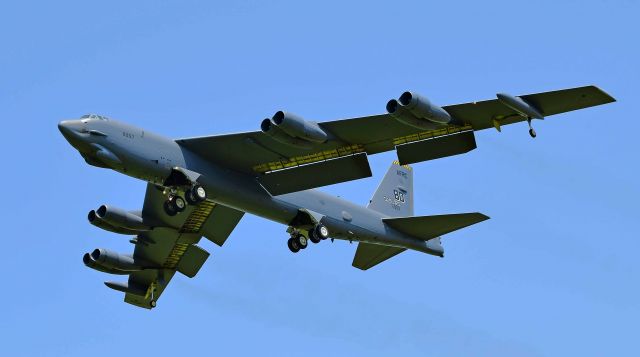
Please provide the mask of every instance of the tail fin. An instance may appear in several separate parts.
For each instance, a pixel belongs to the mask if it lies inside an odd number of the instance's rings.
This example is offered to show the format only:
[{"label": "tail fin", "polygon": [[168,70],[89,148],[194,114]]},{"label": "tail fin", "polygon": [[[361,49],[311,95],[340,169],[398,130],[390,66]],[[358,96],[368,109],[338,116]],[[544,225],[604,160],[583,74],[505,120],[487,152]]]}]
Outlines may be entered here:
[{"label": "tail fin", "polygon": [[413,196],[413,175],[411,167],[407,165],[399,165],[398,161],[394,161],[381,182],[369,203],[368,208],[392,217],[403,217],[412,216],[414,211]]}]

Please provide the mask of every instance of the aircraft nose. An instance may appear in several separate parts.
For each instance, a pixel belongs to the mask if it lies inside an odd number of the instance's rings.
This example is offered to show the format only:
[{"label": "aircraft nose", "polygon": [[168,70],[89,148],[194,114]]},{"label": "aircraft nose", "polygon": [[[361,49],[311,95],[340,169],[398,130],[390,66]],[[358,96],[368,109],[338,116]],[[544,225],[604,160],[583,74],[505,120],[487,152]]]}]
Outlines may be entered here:
[{"label": "aircraft nose", "polygon": [[79,120],[66,120],[58,123],[58,128],[62,134],[69,143],[75,147],[82,144],[83,140],[84,124]]},{"label": "aircraft nose", "polygon": [[58,123],[58,128],[63,135],[68,134],[71,129],[69,127],[69,121],[62,121]]},{"label": "aircraft nose", "polygon": [[58,123],[58,128],[62,134],[66,136],[68,135],[72,135],[75,133],[81,133],[83,128],[83,124],[81,121],[77,120],[66,120]]}]

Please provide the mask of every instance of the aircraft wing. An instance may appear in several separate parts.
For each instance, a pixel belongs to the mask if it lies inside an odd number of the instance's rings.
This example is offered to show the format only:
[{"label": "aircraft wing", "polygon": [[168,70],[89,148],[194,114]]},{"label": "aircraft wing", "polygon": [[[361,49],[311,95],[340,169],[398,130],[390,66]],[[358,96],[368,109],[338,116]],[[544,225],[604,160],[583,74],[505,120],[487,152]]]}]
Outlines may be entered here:
[{"label": "aircraft wing", "polygon": [[134,292],[125,292],[125,302],[144,308],[151,308],[151,300],[157,300],[176,272],[180,272],[189,277],[194,277],[210,254],[197,245],[203,235],[218,245],[222,245],[240,220],[244,213],[228,207],[216,204],[210,201],[205,201],[196,206],[188,206],[186,210],[179,215],[171,217],[161,212],[165,198],[161,190],[148,183],[142,213],[145,222],[152,222],[155,228],[149,231],[138,234],[132,241],[135,245],[133,256],[135,261],[143,261],[152,268],[130,273],[127,284]]},{"label": "aircraft wing", "polygon": [[[460,125],[450,125],[426,131],[401,123],[388,114],[376,115],[316,123],[322,130],[329,134],[329,140],[300,147],[279,141],[261,131],[224,135],[177,139],[178,143],[208,160],[244,173],[254,174],[272,194],[282,194],[370,176],[371,172],[366,161],[353,157],[359,154],[369,155],[397,149],[402,163],[423,161],[463,153],[475,148],[474,131],[494,127],[496,122],[505,125],[527,120],[497,99],[483,101],[444,106],[446,111],[459,121]],[[536,107],[544,116],[548,116],[616,101],[594,85],[519,96]],[[354,163],[352,172],[344,173],[344,167],[348,166]],[[288,185],[291,179],[295,177],[295,184]]]}]

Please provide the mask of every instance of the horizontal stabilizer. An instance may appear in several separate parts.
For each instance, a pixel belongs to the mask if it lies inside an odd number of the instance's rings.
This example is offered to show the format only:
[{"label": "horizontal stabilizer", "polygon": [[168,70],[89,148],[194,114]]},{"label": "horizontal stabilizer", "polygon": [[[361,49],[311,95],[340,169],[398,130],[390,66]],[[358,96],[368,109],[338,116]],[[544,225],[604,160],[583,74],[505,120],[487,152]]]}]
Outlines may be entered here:
[{"label": "horizontal stabilizer", "polygon": [[404,252],[407,248],[401,248],[381,245],[359,242],[357,250],[352,265],[357,268],[362,270],[366,270],[378,264],[391,258],[400,253]]},{"label": "horizontal stabilizer", "polygon": [[265,174],[259,178],[260,183],[273,195],[278,195],[310,189],[372,176],[366,154],[360,153],[361,154],[352,155],[291,168],[270,172]]},{"label": "horizontal stabilizer", "polygon": [[425,240],[429,240],[457,230],[483,221],[489,219],[485,214],[477,213],[469,213],[427,216],[421,216],[394,218],[384,218],[383,222],[389,226],[401,232],[416,238]]},{"label": "horizontal stabilizer", "polygon": [[458,133],[419,141],[396,146],[397,156],[401,165],[437,159],[462,154],[468,152],[476,148],[475,133],[471,130]]}]

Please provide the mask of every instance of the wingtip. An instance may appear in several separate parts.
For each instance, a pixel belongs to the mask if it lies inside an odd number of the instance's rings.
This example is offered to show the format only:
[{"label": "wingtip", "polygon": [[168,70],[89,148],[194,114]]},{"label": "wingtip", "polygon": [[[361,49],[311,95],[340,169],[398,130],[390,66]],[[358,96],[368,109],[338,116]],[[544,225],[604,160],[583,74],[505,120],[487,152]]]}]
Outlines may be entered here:
[{"label": "wingtip", "polygon": [[607,103],[617,102],[617,100],[612,96],[608,93],[599,87],[595,85],[592,85],[592,87],[599,91],[605,97],[609,100]]}]

